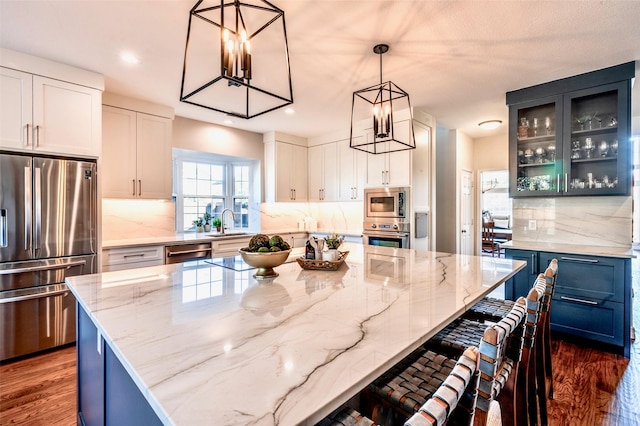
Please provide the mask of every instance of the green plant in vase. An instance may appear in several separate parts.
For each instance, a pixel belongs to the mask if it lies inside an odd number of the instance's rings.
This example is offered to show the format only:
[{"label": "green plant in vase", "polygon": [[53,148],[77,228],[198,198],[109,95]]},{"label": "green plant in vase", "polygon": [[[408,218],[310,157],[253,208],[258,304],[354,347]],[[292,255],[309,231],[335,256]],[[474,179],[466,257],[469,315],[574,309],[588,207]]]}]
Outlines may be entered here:
[{"label": "green plant in vase", "polygon": [[221,219],[219,218],[214,218],[212,222],[212,227],[213,225],[216,229],[218,233],[219,232],[221,231]]},{"label": "green plant in vase", "polygon": [[204,231],[204,226],[203,219],[201,218],[197,218],[197,219],[192,221],[192,223],[196,228],[196,232],[198,232],[200,233]]}]

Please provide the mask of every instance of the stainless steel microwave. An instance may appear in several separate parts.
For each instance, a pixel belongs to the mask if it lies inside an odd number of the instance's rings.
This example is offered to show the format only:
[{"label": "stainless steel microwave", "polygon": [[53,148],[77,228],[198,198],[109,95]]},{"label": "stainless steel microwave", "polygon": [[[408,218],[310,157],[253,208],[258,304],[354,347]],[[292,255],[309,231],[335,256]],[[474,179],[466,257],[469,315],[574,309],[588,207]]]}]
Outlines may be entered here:
[{"label": "stainless steel microwave", "polygon": [[407,187],[382,187],[380,188],[369,188],[364,190],[364,197],[365,201],[364,206],[364,210],[365,219],[384,219],[405,220],[407,219],[409,204],[409,193],[410,189]]}]

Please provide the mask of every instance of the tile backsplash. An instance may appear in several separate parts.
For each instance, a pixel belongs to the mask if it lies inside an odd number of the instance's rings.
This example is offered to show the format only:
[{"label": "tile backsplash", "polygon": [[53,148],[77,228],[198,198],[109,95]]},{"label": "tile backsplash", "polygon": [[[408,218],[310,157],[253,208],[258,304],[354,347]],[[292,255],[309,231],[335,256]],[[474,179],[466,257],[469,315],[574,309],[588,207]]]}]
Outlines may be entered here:
[{"label": "tile backsplash", "polygon": [[328,202],[324,203],[262,203],[260,209],[261,230],[266,233],[281,232],[310,231],[309,227],[315,220],[315,229],[320,232],[336,232],[344,234],[360,235],[362,231],[363,209],[361,202]]},{"label": "tile backsplash", "polygon": [[630,248],[632,244],[632,197],[620,197],[604,196],[602,197],[569,197],[513,199],[513,237],[515,241],[600,246],[622,248]]}]

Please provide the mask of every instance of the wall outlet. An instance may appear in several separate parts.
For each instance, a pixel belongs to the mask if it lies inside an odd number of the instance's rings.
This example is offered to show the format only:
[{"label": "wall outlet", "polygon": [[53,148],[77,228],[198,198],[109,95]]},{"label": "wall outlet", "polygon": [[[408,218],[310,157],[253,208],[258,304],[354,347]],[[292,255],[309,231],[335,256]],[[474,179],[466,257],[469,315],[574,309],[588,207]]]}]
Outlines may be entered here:
[{"label": "wall outlet", "polygon": [[536,230],[537,228],[537,221],[535,220],[529,220],[528,226],[529,230]]}]

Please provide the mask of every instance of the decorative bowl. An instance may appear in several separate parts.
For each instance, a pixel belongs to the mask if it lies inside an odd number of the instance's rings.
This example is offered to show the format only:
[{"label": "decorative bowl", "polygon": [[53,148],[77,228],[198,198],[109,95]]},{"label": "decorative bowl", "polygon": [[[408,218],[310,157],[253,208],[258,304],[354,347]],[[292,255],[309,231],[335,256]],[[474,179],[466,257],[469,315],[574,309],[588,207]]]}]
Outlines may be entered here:
[{"label": "decorative bowl", "polygon": [[256,280],[265,279],[276,278],[279,274],[272,269],[284,263],[288,257],[292,249],[273,252],[248,252],[241,249],[239,251],[242,258],[248,265],[258,269],[254,275],[253,275]]}]

